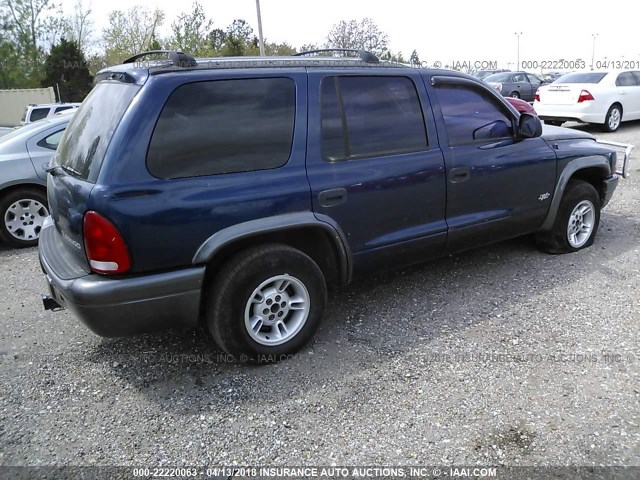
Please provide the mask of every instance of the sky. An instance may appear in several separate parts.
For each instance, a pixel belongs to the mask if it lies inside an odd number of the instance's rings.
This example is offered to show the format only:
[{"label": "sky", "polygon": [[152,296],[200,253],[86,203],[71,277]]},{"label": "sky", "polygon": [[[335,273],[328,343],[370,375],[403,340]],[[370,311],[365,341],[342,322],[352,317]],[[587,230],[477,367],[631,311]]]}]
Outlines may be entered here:
[{"label": "sky", "polygon": [[[389,36],[392,52],[401,51],[407,59],[415,48],[421,60],[430,63],[439,62],[444,66],[456,62],[496,61],[500,68],[515,69],[518,55],[517,32],[521,32],[519,53],[520,61],[547,62],[562,59],[570,61],[581,59],[590,67],[595,33],[595,59],[633,60],[640,63],[640,44],[637,33],[638,23],[634,6],[618,3],[612,8],[577,0],[491,1],[455,0],[437,1],[401,0],[379,1],[343,0],[301,1],[287,0],[260,0],[265,40],[288,43],[295,47],[310,43],[322,43],[332,25],[342,20],[370,18]],[[165,11],[166,18],[162,33],[168,34],[171,21],[183,11],[191,11],[191,2],[187,0],[81,0],[86,4],[91,3],[96,35],[106,26],[109,12],[118,9],[125,10],[136,4]],[[237,18],[245,19],[257,33],[256,0],[200,0],[216,28],[224,28]],[[77,0],[62,0],[64,11],[71,12]]]}]

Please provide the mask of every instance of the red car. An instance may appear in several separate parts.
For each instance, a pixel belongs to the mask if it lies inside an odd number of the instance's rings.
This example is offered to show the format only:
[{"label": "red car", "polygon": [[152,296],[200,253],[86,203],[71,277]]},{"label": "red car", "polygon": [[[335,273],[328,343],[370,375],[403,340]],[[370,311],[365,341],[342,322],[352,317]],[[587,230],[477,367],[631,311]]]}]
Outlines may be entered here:
[{"label": "red car", "polygon": [[519,98],[511,97],[504,97],[512,106],[514,106],[519,113],[528,113],[537,116],[537,113],[531,104]]}]

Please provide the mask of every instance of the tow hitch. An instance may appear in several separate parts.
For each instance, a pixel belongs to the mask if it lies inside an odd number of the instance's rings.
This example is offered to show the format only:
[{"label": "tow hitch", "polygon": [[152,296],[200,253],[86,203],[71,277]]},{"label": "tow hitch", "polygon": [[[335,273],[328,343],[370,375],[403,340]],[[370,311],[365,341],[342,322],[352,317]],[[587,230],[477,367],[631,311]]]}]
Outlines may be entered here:
[{"label": "tow hitch", "polygon": [[59,311],[64,309],[52,296],[46,295],[42,295],[42,300],[44,309],[47,310],[55,311]]}]

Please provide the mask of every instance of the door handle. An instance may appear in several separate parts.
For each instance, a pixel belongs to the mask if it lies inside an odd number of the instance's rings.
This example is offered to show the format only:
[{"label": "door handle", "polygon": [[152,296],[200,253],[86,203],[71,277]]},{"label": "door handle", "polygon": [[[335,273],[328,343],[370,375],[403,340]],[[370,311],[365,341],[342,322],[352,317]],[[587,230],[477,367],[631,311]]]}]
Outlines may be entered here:
[{"label": "door handle", "polygon": [[450,182],[453,183],[461,182],[470,178],[470,172],[469,168],[465,167],[458,167],[450,169],[449,174]]},{"label": "door handle", "polygon": [[345,202],[347,198],[347,193],[346,189],[342,188],[336,188],[323,191],[318,195],[319,202],[322,207],[331,207],[336,206]]}]

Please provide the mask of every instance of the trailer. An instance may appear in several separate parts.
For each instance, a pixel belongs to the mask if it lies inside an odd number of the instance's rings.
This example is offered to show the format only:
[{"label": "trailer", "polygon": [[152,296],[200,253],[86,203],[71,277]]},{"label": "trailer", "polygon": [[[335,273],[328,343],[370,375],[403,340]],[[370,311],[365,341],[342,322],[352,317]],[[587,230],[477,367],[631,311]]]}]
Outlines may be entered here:
[{"label": "trailer", "polygon": [[0,90],[0,127],[11,127],[19,125],[27,106],[31,104],[54,103],[56,100],[54,90],[51,86],[46,88],[18,89]]}]

